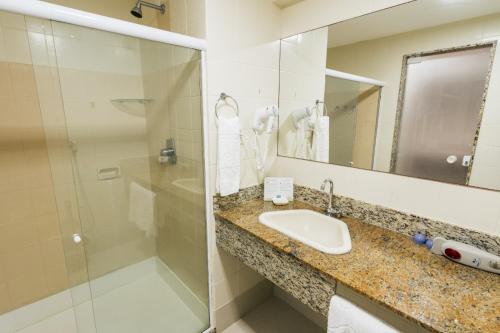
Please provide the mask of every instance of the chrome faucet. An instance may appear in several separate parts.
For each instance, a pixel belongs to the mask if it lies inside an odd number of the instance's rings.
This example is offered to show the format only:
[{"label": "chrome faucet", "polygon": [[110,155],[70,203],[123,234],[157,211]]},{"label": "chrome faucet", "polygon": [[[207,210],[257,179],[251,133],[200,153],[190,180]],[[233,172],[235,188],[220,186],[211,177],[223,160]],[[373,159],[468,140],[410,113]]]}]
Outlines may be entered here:
[{"label": "chrome faucet", "polygon": [[329,178],[328,178],[323,181],[323,182],[320,188],[322,190],[320,191],[325,191],[326,184],[330,184],[329,191],[329,200],[328,205],[325,212],[327,216],[336,217],[340,217],[341,213],[337,210],[333,208],[333,192],[334,184],[333,179]]}]

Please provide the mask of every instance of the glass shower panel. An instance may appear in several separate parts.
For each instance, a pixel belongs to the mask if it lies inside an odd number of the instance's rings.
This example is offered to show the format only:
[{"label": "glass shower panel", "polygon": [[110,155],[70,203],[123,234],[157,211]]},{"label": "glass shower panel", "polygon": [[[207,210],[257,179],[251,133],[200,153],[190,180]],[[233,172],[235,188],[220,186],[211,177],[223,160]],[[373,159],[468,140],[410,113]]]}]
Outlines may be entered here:
[{"label": "glass shower panel", "polygon": [[74,178],[82,227],[80,236],[85,250],[93,311],[97,332],[201,332],[209,327],[208,312],[208,283],[201,117],[200,52],[193,50],[61,23],[53,22],[54,41],[69,142],[71,149]]},{"label": "glass shower panel", "polygon": [[[53,51],[51,25],[48,21],[0,11],[0,203],[0,269],[3,273],[0,279],[0,331],[9,332],[30,326],[51,316],[60,316],[74,321],[70,288],[88,281],[83,249],[74,245],[71,235],[80,230],[78,207],[74,189],[69,147],[67,141],[64,115],[59,87],[58,73]],[[6,312],[16,310],[21,320],[12,321]],[[43,306],[32,304],[43,301]]]},{"label": "glass shower panel", "polygon": [[373,158],[376,129],[380,89],[379,87],[340,78],[330,76],[326,76],[325,85],[325,102],[327,106],[330,119],[330,163],[347,166],[352,166],[360,168],[371,169]]}]

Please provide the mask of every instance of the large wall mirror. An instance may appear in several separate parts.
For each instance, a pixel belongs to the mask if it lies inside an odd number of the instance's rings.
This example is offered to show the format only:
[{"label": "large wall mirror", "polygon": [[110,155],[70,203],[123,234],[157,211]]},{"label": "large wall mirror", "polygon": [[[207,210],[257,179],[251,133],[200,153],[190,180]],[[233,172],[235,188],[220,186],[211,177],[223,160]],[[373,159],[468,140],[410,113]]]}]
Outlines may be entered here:
[{"label": "large wall mirror", "polygon": [[500,190],[500,57],[497,42],[500,37],[500,0],[465,1],[418,0],[413,2],[286,38],[281,41],[278,155],[458,184]]}]

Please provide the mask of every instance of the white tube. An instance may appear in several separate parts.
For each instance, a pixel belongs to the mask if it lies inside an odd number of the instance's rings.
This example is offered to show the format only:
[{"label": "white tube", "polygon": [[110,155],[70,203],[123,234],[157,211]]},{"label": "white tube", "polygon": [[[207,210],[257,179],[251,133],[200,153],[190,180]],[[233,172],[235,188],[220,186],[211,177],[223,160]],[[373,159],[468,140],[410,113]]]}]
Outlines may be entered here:
[{"label": "white tube", "polygon": [[326,76],[334,77],[344,79],[361,83],[364,83],[377,86],[381,86],[381,87],[385,86],[385,82],[366,77],[356,75],[348,73],[330,69],[326,69],[325,72]]},{"label": "white tube", "polygon": [[167,31],[125,21],[57,5],[37,0],[0,0],[0,10],[62,22],[101,30],[130,36],[155,41],[199,50],[203,51],[206,50],[206,41],[204,40]]}]

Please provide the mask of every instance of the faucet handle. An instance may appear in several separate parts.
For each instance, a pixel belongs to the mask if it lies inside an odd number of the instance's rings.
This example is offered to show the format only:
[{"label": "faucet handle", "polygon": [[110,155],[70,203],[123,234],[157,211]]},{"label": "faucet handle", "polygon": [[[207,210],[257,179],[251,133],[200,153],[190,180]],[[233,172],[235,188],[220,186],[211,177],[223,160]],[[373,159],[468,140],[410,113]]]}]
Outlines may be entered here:
[{"label": "faucet handle", "polygon": [[331,207],[330,207],[326,209],[325,214],[326,215],[331,217],[340,218],[342,217],[342,213],[338,210]]},{"label": "faucet handle", "polygon": [[326,178],[322,183],[320,187],[320,190],[324,191],[327,183],[330,183],[332,187],[334,183],[332,178]]}]

